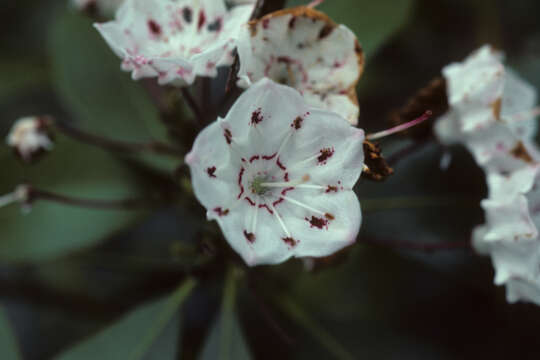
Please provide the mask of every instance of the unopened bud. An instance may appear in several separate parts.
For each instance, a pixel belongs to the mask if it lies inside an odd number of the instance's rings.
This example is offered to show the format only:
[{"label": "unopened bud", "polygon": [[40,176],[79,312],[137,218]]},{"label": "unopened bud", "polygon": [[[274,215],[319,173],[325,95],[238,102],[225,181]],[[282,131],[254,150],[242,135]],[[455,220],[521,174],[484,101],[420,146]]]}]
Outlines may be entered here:
[{"label": "unopened bud", "polygon": [[15,149],[16,153],[26,162],[30,162],[46,151],[50,151],[53,147],[53,143],[48,130],[48,125],[51,119],[47,117],[42,117],[34,116],[32,117],[27,117],[17,120],[11,129],[6,140],[8,145]]}]

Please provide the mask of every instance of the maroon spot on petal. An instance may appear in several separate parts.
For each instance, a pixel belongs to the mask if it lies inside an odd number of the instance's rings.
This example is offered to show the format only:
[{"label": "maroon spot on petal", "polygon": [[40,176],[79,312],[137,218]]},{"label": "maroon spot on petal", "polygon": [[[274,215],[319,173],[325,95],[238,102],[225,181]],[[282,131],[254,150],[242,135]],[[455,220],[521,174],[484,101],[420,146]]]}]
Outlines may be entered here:
[{"label": "maroon spot on petal", "polygon": [[294,16],[289,20],[288,26],[290,30],[291,29],[292,30],[295,26],[297,18],[298,17]]},{"label": "maroon spot on petal", "polygon": [[156,22],[154,20],[150,19],[147,23],[149,29],[152,35],[157,36],[161,35],[162,31],[162,29],[160,25]]},{"label": "maroon spot on petal", "polygon": [[245,200],[252,206],[256,206],[256,204],[250,197],[246,197]]},{"label": "maroon spot on petal", "polygon": [[302,117],[298,116],[293,122],[290,126],[297,130],[301,128],[302,127],[303,119]]},{"label": "maroon spot on petal", "polygon": [[289,64],[294,63],[294,62],[290,57],[286,56],[281,56],[277,57],[277,62],[280,63],[284,63]]},{"label": "maroon spot on petal", "polygon": [[294,187],[287,187],[289,188],[285,188],[284,191],[283,189],[281,193],[284,197],[287,193],[287,192],[291,191],[295,189]]},{"label": "maroon spot on petal", "polygon": [[251,122],[249,122],[253,125],[259,124],[263,120],[263,116],[261,113],[261,108],[259,108],[253,112],[252,113],[251,118]]},{"label": "maroon spot on petal", "polygon": [[239,173],[238,178],[238,183],[240,188],[240,192],[237,197],[239,200],[244,192],[244,188],[242,182],[243,175],[245,171],[246,170],[242,167]]},{"label": "maroon spot on petal", "polygon": [[334,26],[329,24],[327,24],[321,29],[318,36],[319,40],[321,40],[325,38],[331,34],[334,29]]},{"label": "maroon spot on petal", "polygon": [[325,218],[329,220],[334,220],[335,218],[335,216],[333,214],[329,213],[325,213]]},{"label": "maroon spot on petal", "polygon": [[328,222],[326,219],[313,216],[312,215],[311,219],[307,218],[304,219],[309,222],[311,226],[311,227],[315,227],[319,229],[322,229],[327,226]]},{"label": "maroon spot on petal", "polygon": [[211,32],[215,31],[216,32],[220,32],[222,28],[222,18],[217,18],[214,22],[210,23],[207,27],[207,30]]},{"label": "maroon spot on petal", "polygon": [[222,209],[221,207],[217,207],[212,210],[217,213],[217,215],[221,217],[229,214],[229,209]]},{"label": "maroon spot on petal", "polygon": [[267,18],[262,21],[262,25],[264,29],[268,29],[269,25],[269,23],[270,19]]},{"label": "maroon spot on petal", "polygon": [[249,160],[250,164],[251,163],[256,160],[259,160],[260,158],[260,156],[259,155],[256,155],[252,156]]},{"label": "maroon spot on petal", "polygon": [[267,204],[259,204],[260,205],[257,207],[261,208],[266,208],[266,209],[272,216],[274,213]]},{"label": "maroon spot on petal", "polygon": [[284,199],[282,198],[277,199],[279,200],[274,201],[272,205],[275,207],[276,206],[284,201]]},{"label": "maroon spot on petal", "polygon": [[245,237],[249,243],[254,243],[256,238],[254,234],[245,230],[244,229],[243,233]]},{"label": "maroon spot on petal", "polygon": [[335,186],[328,185],[328,186],[325,192],[327,193],[334,192],[338,192],[338,188],[339,187]]},{"label": "maroon spot on petal", "polygon": [[289,180],[289,174],[287,171],[284,176],[284,181],[288,182]]},{"label": "maroon spot on petal", "polygon": [[192,11],[189,7],[185,7],[182,11],[182,15],[184,19],[187,23],[191,23],[192,19]]},{"label": "maroon spot on petal", "polygon": [[293,247],[297,245],[298,241],[291,237],[285,237],[281,239],[288,245],[288,246]]},{"label": "maroon spot on petal", "polygon": [[281,162],[279,156],[276,161],[277,166],[281,169],[285,171],[287,169]]},{"label": "maroon spot on petal", "polygon": [[215,68],[216,67],[216,63],[211,61],[209,61],[206,66],[207,70],[211,70]]},{"label": "maroon spot on petal", "polygon": [[232,134],[230,130],[229,129],[225,129],[224,132],[224,136],[226,140],[227,144],[229,144],[229,146],[232,142]]},{"label": "maroon spot on petal", "polygon": [[213,167],[211,167],[207,168],[207,174],[212,178],[216,178],[215,174],[216,168],[214,165]]},{"label": "maroon spot on petal", "polygon": [[320,150],[320,157],[319,155],[317,159],[320,165],[326,162],[334,153],[334,148],[325,148]]},{"label": "maroon spot on petal", "polygon": [[261,157],[265,160],[270,160],[274,158],[275,156],[276,158],[277,153],[275,153],[271,155],[265,155]]},{"label": "maroon spot on petal", "polygon": [[197,26],[198,31],[201,31],[201,29],[204,25],[206,22],[206,15],[204,11],[202,9],[199,13],[199,16]]}]

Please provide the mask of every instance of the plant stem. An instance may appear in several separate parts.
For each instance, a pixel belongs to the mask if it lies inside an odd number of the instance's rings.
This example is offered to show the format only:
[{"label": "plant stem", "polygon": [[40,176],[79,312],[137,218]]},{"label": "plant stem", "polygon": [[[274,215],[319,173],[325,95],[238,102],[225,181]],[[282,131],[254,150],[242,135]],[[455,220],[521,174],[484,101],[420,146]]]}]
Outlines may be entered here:
[{"label": "plant stem", "polygon": [[101,200],[72,197],[51,192],[35,188],[28,186],[28,198],[27,202],[31,204],[36,201],[42,200],[61,204],[71,206],[101,210],[139,210],[143,208],[153,207],[161,203],[153,199],[133,199],[111,200]]},{"label": "plant stem", "polygon": [[183,157],[184,155],[181,151],[164,143],[156,142],[142,143],[128,142],[113,140],[96,135],[88,133],[84,131],[56,121],[51,121],[50,124],[57,130],[65,135],[78,141],[112,151],[137,153],[142,152],[152,152],[157,154],[178,157]]},{"label": "plant stem", "polygon": [[205,125],[203,113],[200,107],[197,103],[188,89],[184,87],[181,88],[182,95],[186,103],[195,116],[200,125],[203,126]]},{"label": "plant stem", "polygon": [[460,250],[471,250],[471,241],[458,241],[450,242],[432,243],[428,244],[424,243],[417,243],[408,241],[400,240],[383,240],[372,238],[367,238],[365,239],[360,239],[359,243],[364,243],[379,246],[391,248],[396,249],[401,249],[418,251],[433,252],[437,251]]}]

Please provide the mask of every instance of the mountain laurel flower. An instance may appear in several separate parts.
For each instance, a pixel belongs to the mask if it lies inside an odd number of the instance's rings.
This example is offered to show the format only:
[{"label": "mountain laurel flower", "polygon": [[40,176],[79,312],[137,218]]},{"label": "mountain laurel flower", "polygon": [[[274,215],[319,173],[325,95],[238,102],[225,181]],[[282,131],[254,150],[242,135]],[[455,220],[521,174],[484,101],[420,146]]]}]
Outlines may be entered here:
[{"label": "mountain laurel flower", "polygon": [[248,21],[254,5],[235,6],[231,10],[227,10],[224,0],[126,0],[117,12],[115,21],[95,25],[98,30],[116,54],[123,59],[122,68],[126,71],[131,71],[134,80],[157,76],[159,84],[169,84],[183,86],[192,84],[197,76],[215,77],[219,66],[232,64],[234,60],[232,53],[236,46],[236,39],[243,25]]},{"label": "mountain laurel flower", "polygon": [[502,55],[486,45],[473,53],[463,62],[449,65],[442,70],[447,83],[448,100],[450,108],[449,112],[441,117],[436,124],[435,131],[440,141],[445,144],[459,143],[465,145],[473,155],[479,165],[487,171],[505,172],[514,170],[531,163],[536,149],[532,141],[537,129],[533,108],[536,102],[536,90],[502,64]]},{"label": "mountain laurel flower", "polygon": [[208,219],[217,221],[230,245],[250,265],[282,263],[291,257],[320,257],[329,255],[353,243],[357,236],[361,222],[360,204],[353,188],[363,169],[363,130],[354,127],[336,113],[313,107],[294,89],[265,78],[256,83],[240,96],[226,117],[206,127],[197,137],[192,150],[185,158],[190,168],[195,195],[206,209]]},{"label": "mountain laurel flower", "polygon": [[508,302],[524,301],[533,302],[540,305],[540,239],[539,235],[540,223],[540,165],[536,163],[508,174],[499,174],[495,172],[488,174],[489,198],[481,202],[486,214],[486,224],[476,228],[473,234],[473,243],[477,251],[491,256],[496,272],[494,282],[498,285],[506,285]]},{"label": "mountain laurel flower", "polygon": [[353,32],[343,25],[336,25],[327,15],[308,7],[297,7],[271,13],[258,20],[251,21],[249,28],[244,29],[238,42],[238,54],[240,59],[239,78],[238,85],[245,88],[265,76],[279,83],[286,84],[298,90],[310,105],[336,112],[354,125],[358,123],[359,107],[356,92],[356,86],[363,71],[364,57],[361,47]]},{"label": "mountain laurel flower", "polygon": [[7,137],[6,141],[9,146],[15,149],[16,152],[24,161],[29,162],[33,160],[37,156],[45,151],[50,151],[53,147],[53,143],[48,132],[46,122],[46,118],[34,116],[32,117],[25,117],[16,121],[12,127]]}]

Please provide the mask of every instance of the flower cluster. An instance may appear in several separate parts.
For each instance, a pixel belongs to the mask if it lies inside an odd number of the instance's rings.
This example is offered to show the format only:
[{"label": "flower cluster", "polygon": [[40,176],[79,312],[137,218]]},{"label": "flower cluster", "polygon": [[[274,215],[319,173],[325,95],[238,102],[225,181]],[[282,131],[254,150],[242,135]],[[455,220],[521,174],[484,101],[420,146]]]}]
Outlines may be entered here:
[{"label": "flower cluster", "polygon": [[443,144],[461,143],[469,149],[478,164],[486,173],[489,195],[482,203],[486,216],[486,223],[474,230],[473,242],[477,251],[491,255],[496,270],[495,283],[507,285],[507,298],[511,303],[518,300],[533,301],[540,305],[540,240],[538,230],[540,226],[540,196],[537,189],[540,183],[539,168],[540,155],[533,139],[536,132],[535,110],[536,94],[535,90],[502,64],[502,55],[488,46],[484,46],[468,57],[464,62],[450,65],[442,70],[447,82],[448,102],[451,110],[436,123],[436,133]]}]

